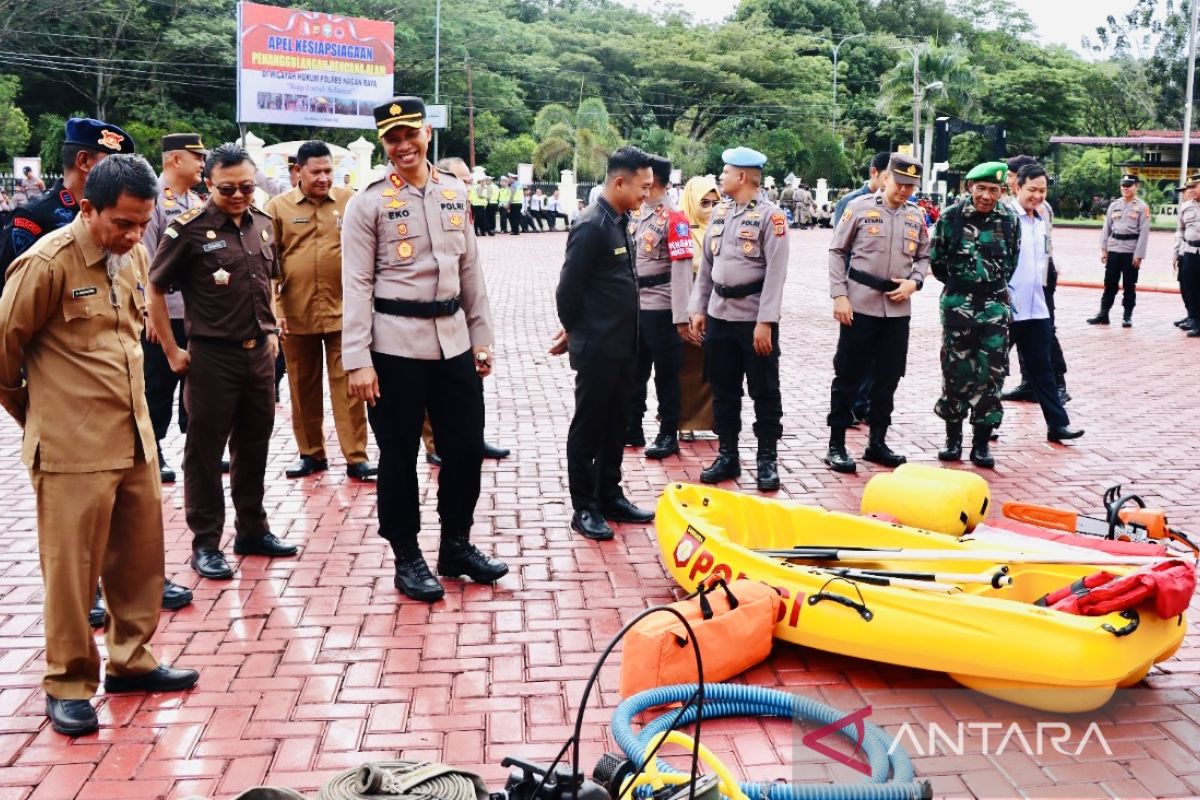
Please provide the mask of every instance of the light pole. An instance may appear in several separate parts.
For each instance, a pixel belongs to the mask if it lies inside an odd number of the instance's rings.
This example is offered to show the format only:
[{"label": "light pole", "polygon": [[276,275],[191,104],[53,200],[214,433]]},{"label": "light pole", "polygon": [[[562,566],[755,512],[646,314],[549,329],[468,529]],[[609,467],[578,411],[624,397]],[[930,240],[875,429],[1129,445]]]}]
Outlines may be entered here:
[{"label": "light pole", "polygon": [[1180,186],[1186,182],[1189,163],[1191,126],[1192,122],[1194,81],[1196,54],[1196,42],[1198,11],[1200,11],[1200,0],[1191,0],[1191,16],[1189,32],[1189,45],[1188,70],[1186,86],[1184,129],[1183,134],[1181,156],[1181,171]]},{"label": "light pole", "polygon": [[[932,147],[932,133],[928,144],[928,148],[922,147],[922,154],[914,157],[920,158],[922,162],[924,179],[928,182],[932,181],[931,165],[932,159],[931,153]],[[945,86],[943,81],[934,81],[921,87],[921,97],[920,102],[923,102],[924,97],[929,91],[941,89]],[[932,127],[932,108],[930,118]]]},{"label": "light pole", "polygon": [[848,41],[857,38],[868,36],[868,33],[857,33],[845,37],[832,47],[833,55],[832,101],[831,124],[831,132],[836,137],[836,130],[838,114],[837,98],[838,80],[838,63],[840,47]]},{"label": "light pole", "polygon": [[922,46],[912,47],[913,67],[913,110],[912,133],[912,157],[920,159],[919,133],[921,93],[920,79],[919,58]]}]

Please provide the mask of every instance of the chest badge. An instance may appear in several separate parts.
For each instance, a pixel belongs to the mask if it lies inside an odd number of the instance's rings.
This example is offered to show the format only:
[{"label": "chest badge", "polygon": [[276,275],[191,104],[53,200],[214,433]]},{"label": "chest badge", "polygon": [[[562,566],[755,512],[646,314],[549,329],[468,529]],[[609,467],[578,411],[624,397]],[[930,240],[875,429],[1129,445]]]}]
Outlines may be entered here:
[{"label": "chest badge", "polygon": [[454,200],[457,196],[457,191],[449,189],[444,189],[441,193],[444,199],[449,200]]},{"label": "chest badge", "polygon": [[213,277],[215,285],[220,286],[227,286],[230,282],[231,274],[223,268],[219,268],[216,272],[213,273]]},{"label": "chest badge", "polygon": [[408,223],[397,223],[397,228],[396,230],[398,235],[403,237],[408,235]]},{"label": "chest badge", "polygon": [[404,241],[398,244],[397,253],[398,258],[407,260],[412,258],[414,253],[414,247],[409,241]]},{"label": "chest badge", "polygon": [[754,249],[754,244],[750,241],[744,241],[742,245],[742,249],[745,254],[751,254]]},{"label": "chest badge", "polygon": [[264,242],[268,242],[270,238],[270,235],[268,230],[264,228],[261,232],[261,238]]},{"label": "chest badge", "polygon": [[212,230],[208,230],[206,233],[206,238],[210,240],[216,240],[217,236],[216,232]]},{"label": "chest badge", "polygon": [[450,225],[456,228],[462,227],[463,223],[463,217],[459,214],[451,214],[449,218]]}]

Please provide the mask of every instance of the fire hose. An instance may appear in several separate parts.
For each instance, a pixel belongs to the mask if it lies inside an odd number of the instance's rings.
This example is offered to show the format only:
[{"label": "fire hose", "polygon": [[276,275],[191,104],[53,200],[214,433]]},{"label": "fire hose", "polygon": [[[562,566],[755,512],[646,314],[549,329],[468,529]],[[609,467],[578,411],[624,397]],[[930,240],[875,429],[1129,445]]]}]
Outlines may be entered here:
[{"label": "fire hose", "polygon": [[371,762],[358,768],[345,771],[332,779],[321,789],[318,800],[397,800],[404,797],[413,800],[487,800],[489,793],[479,776],[444,764],[406,761]]}]

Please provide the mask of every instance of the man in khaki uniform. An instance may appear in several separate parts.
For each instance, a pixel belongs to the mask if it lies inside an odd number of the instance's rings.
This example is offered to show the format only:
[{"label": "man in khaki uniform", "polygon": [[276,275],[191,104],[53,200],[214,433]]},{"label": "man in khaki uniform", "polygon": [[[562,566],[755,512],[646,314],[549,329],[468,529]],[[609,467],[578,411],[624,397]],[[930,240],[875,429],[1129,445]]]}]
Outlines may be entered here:
[{"label": "man in khaki uniform", "polygon": [[493,336],[485,284],[468,215],[468,189],[452,173],[436,169],[426,158],[432,133],[421,98],[403,96],[380,105],[374,112],[380,139],[390,164],[384,177],[365,188],[347,207],[343,232],[343,355],[352,395],[369,403],[368,415],[379,446],[378,507],[380,534],[390,542],[396,559],[395,586],[414,600],[435,601],[445,592],[430,570],[417,543],[422,521],[415,458],[423,417],[428,411],[442,462],[438,491],[441,542],[437,568],[440,575],[493,583],[508,573],[508,566],[483,554],[469,540],[480,489],[483,440],[483,400],[479,379],[491,373]]},{"label": "man in khaki uniform", "polygon": [[1200,172],[1192,172],[1179,188],[1181,193],[1178,209],[1178,219],[1174,242],[1175,256],[1182,298],[1187,312],[1184,318],[1174,323],[1191,338],[1200,338]]},{"label": "man in khaki uniform", "polygon": [[769,200],[760,185],[766,156],[749,148],[739,147],[723,151],[725,166],[720,180],[723,193],[729,198],[716,208],[705,235],[703,257],[689,301],[692,335],[704,343],[708,376],[713,389],[714,428],[720,440],[718,458],[701,473],[701,480],[709,484],[738,477],[741,472],[737,441],[741,428],[741,400],[744,379],[756,409],[754,431],[758,440],[757,485],[760,491],[778,490],[777,443],[782,434],[782,403],[780,390],[778,329],[788,257],[787,223],[783,211]]},{"label": "man in khaki uniform", "polygon": [[870,394],[870,440],[863,459],[891,467],[905,463],[905,457],[894,453],[886,443],[886,434],[891,422],[894,393],[906,367],[912,294],[921,288],[929,267],[929,235],[920,209],[906,202],[921,181],[921,162],[903,154],[892,154],[882,189],[853,200],[846,208],[836,228],[829,251],[829,279],[834,318],[840,323],[828,420],[831,432],[825,463],[838,472],[855,472],[856,464],[845,450],[845,433],[854,421],[852,408],[856,392],[870,369],[873,379]]},{"label": "man in khaki uniform", "polygon": [[142,157],[114,154],[97,165],[87,177],[79,216],[67,227],[42,239],[12,263],[0,306],[0,403],[24,429],[22,452],[36,495],[40,561],[44,590],[47,713],[55,730],[75,737],[95,730],[99,723],[89,701],[97,688],[101,659],[87,619],[95,585],[101,577],[112,620],[106,629],[106,692],[182,690],[196,684],[197,672],[160,666],[147,646],[157,624],[164,577],[161,495],[153,432],[145,399],[141,341],[145,305],[146,253],[138,242],[153,212],[157,189],[154,172]]},{"label": "man in khaki uniform", "polygon": [[1109,312],[1114,302],[1119,285],[1123,287],[1123,327],[1132,327],[1132,315],[1136,302],[1136,285],[1140,266],[1146,254],[1148,246],[1152,215],[1149,206],[1137,196],[1140,180],[1136,174],[1125,174],[1120,181],[1121,197],[1113,201],[1107,209],[1102,234],[1101,261],[1105,266],[1105,276],[1100,313],[1086,321],[1090,324],[1109,324]]},{"label": "man in khaki uniform", "polygon": [[275,237],[279,252],[281,278],[277,313],[290,388],[293,428],[301,460],[285,472],[288,478],[304,477],[329,468],[325,453],[322,359],[326,360],[335,427],[350,477],[365,481],[377,473],[367,459],[367,426],[364,402],[349,397],[342,357],[342,332],[341,231],[346,205],[355,193],[350,189],[333,186],[333,156],[324,141],[303,142],[296,153],[299,181],[295,188],[268,201],[264,210],[272,217]]}]

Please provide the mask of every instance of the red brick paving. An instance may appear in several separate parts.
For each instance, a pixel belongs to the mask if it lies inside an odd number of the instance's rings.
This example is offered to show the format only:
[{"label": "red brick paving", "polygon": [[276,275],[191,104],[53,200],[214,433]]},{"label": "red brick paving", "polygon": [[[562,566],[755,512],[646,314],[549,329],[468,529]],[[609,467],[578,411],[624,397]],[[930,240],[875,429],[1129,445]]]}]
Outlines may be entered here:
[{"label": "red brick paving", "polygon": [[[0,427],[0,725],[0,799],[227,797],[263,781],[312,792],[332,774],[372,758],[442,759],[482,772],[493,785],[504,778],[497,762],[508,753],[548,760],[566,737],[587,673],[610,636],[638,610],[674,597],[649,530],[625,525],[615,541],[597,545],[569,535],[564,451],[573,379],[566,362],[544,353],[556,325],[552,302],[563,234],[493,238],[482,243],[499,337],[497,375],[488,381],[489,440],[515,448],[511,459],[486,464],[474,538],[508,561],[513,573],[494,588],[449,582],[446,599],[432,607],[400,600],[391,583],[390,554],[375,532],[374,488],[349,482],[340,467],[308,480],[288,481],[282,471],[294,457],[286,402],[280,406],[268,476],[267,504],[276,533],[303,546],[297,559],[246,559],[232,583],[200,581],[187,569],[188,542],[179,484],[164,491],[169,575],[196,590],[192,607],[163,616],[154,647],[164,660],[202,670],[201,684],[189,695],[99,697],[100,733],[72,742],[47,728],[40,689],[42,628],[33,503],[25,470],[18,462],[19,431],[6,417]],[[1097,291],[1067,288],[1059,291],[1060,335],[1069,361],[1072,421],[1089,432],[1072,447],[1048,444],[1037,407],[1010,404],[991,482],[995,498],[1036,500],[1096,511],[1101,489],[1117,480],[1170,510],[1174,524],[1200,531],[1200,466],[1195,429],[1198,341],[1183,339],[1169,323],[1182,313],[1178,296],[1149,293],[1140,300],[1133,330],[1091,328],[1082,322],[1097,307]],[[944,796],[1127,797],[1200,794],[1200,638],[1194,624],[1177,657],[1153,671],[1137,698],[1086,716],[1102,723],[1114,756],[1001,753],[918,756],[917,770]],[[786,434],[781,448],[782,496],[851,511],[874,466],[850,477],[835,476],[821,466],[834,336],[825,281],[827,232],[795,232],[782,338]],[[1000,716],[1029,722],[1036,716],[962,691],[936,700],[918,690],[947,686],[942,677],[779,645],[770,661],[748,674],[752,682],[791,689],[848,708],[874,701],[874,720],[894,731],[902,725]],[[784,722],[737,721],[706,726],[704,741],[739,773],[759,779],[856,780],[850,771],[796,745],[796,731]],[[892,445],[915,460],[932,462],[942,434],[931,409],[939,388],[935,281],[917,299],[908,373],[899,390]],[[668,480],[694,480],[715,449],[708,440],[685,446],[683,456],[655,464],[628,453],[625,484],[633,500],[649,505]],[[1067,278],[1095,278],[1094,231],[1057,231],[1058,264]],[[589,709],[584,764],[602,751],[616,693],[616,660],[601,678],[603,708]],[[434,552],[436,472],[420,464],[427,552]],[[1169,284],[1169,234],[1154,234],[1145,280]],[[178,465],[182,439],[174,434],[167,444],[168,459]],[[851,435],[851,451],[861,452],[863,433]]]}]

